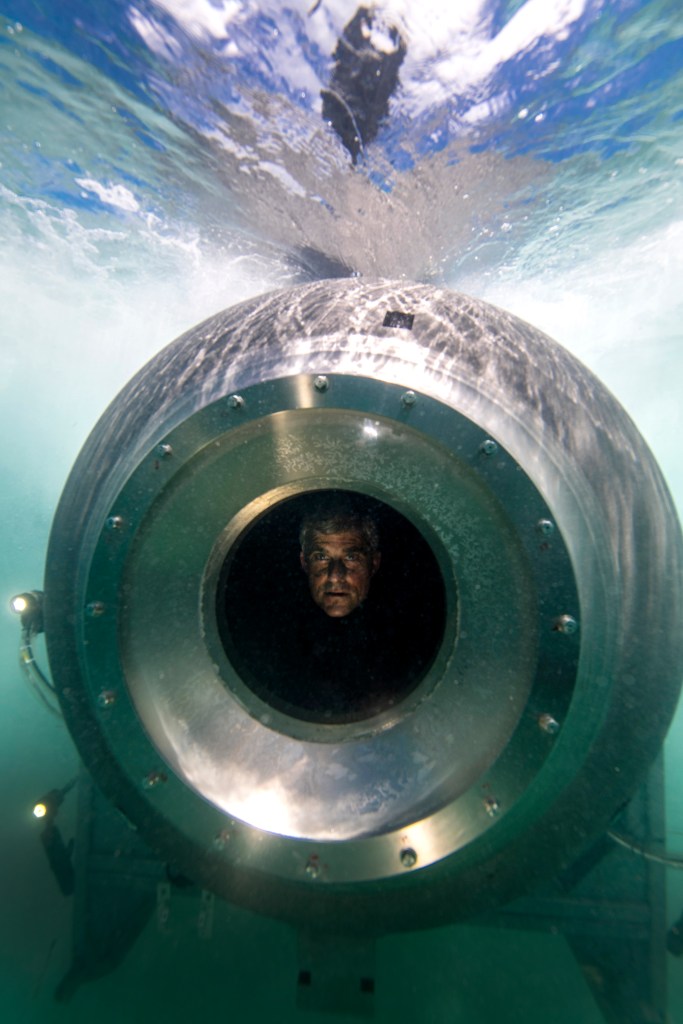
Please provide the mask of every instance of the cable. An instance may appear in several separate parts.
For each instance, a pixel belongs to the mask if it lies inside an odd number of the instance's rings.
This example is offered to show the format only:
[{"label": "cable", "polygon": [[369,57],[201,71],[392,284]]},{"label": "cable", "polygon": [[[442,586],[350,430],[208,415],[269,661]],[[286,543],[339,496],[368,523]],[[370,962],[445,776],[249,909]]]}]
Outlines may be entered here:
[{"label": "cable", "polygon": [[643,844],[612,830],[608,830],[608,836],[619,845],[633,853],[643,857],[644,859],[676,869],[683,869],[683,857],[676,857],[664,854],[659,854],[654,852]]},{"label": "cable", "polygon": [[22,630],[22,642],[20,648],[20,660],[37,678],[41,684],[45,685],[51,692],[56,694],[56,689],[50,679],[43,673],[38,664],[33,653],[32,644],[32,639],[35,634],[30,630]]},{"label": "cable", "polygon": [[19,650],[19,663],[32,690],[51,713],[57,717],[62,718],[61,710],[52,701],[46,692],[56,696],[56,690],[53,683],[41,670],[35,658],[32,647],[32,642],[35,632],[29,628],[22,629],[21,643]]},{"label": "cable", "polygon": [[57,717],[63,718],[61,711],[56,701],[57,691],[51,679],[42,671],[35,658],[32,646],[33,638],[44,631],[44,617],[43,613],[44,595],[42,591],[32,590],[15,595],[10,601],[10,609],[21,618],[21,641],[19,651],[19,664],[31,688],[48,710]]}]

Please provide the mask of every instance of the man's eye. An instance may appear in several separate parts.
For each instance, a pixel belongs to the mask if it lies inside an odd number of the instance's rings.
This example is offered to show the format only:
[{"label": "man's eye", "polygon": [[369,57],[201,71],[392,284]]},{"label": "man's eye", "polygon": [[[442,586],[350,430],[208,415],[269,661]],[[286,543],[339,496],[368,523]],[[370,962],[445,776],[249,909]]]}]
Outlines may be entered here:
[{"label": "man's eye", "polygon": [[323,553],[313,553],[311,557],[313,561],[320,562],[324,562],[328,560],[328,556]]}]

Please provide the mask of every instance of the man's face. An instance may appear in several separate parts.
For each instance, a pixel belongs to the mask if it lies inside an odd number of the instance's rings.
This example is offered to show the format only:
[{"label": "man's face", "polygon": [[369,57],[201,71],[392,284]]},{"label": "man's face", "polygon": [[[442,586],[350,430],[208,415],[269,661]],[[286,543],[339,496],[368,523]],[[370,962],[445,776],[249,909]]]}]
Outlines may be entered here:
[{"label": "man's face", "polygon": [[344,617],[359,607],[368,595],[372,577],[380,564],[380,554],[370,555],[359,532],[351,531],[330,534],[314,533],[312,548],[306,556],[301,552],[301,564],[308,577],[310,590],[314,602],[330,617]]}]

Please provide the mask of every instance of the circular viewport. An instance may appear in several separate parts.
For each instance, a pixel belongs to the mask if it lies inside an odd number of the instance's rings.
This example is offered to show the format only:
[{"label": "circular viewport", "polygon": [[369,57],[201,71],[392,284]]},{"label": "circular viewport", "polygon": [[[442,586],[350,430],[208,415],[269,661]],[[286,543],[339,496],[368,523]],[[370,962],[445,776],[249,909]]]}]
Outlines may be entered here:
[{"label": "circular viewport", "polygon": [[430,667],[442,642],[446,615],[446,593],[438,563],[428,543],[409,520],[386,503],[357,492],[344,490],[317,490],[286,499],[255,519],[235,542],[222,565],[217,592],[217,619],[223,647],[235,670],[256,695],[277,710],[306,721],[336,724],[364,720],[395,706],[416,688]]}]

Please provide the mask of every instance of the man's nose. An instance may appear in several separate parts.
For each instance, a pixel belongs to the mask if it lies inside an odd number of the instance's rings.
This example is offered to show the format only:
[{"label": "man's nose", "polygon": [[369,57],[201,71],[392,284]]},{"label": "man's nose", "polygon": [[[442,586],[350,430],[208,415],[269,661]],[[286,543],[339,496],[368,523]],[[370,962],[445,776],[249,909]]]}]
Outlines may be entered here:
[{"label": "man's nose", "polygon": [[330,559],[328,566],[328,579],[343,579],[346,575],[346,568],[342,559]]}]

